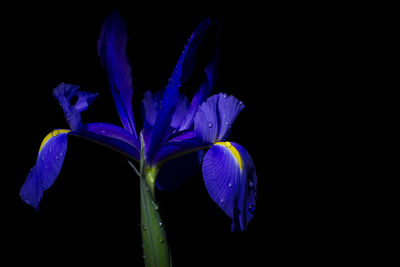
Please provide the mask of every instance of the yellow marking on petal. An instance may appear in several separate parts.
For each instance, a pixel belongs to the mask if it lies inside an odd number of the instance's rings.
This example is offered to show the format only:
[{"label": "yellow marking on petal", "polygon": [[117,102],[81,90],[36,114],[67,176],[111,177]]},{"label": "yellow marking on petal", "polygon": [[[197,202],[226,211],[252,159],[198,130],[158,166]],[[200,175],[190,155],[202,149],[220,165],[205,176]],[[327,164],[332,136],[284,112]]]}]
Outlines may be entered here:
[{"label": "yellow marking on petal", "polygon": [[53,137],[54,137],[62,133],[66,133],[70,132],[70,130],[62,129],[57,129],[59,130],[54,130],[47,135],[43,140],[40,146],[39,151],[40,152],[45,144]]},{"label": "yellow marking on petal", "polygon": [[243,162],[239,152],[238,151],[230,142],[216,142],[215,145],[221,145],[229,149],[229,150],[237,161],[239,165],[240,169],[241,172],[243,167]]}]

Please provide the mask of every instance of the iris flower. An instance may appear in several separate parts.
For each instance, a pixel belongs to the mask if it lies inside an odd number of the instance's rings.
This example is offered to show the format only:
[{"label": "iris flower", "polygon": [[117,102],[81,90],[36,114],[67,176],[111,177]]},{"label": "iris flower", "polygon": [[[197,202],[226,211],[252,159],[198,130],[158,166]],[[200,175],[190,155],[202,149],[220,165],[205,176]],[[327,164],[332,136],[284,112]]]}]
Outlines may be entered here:
[{"label": "iris flower", "polygon": [[233,96],[221,93],[210,96],[216,82],[219,47],[219,26],[213,55],[205,68],[204,81],[189,103],[188,97],[178,92],[181,85],[187,81],[193,70],[196,58],[196,52],[212,22],[208,19],[204,20],[192,34],[174,69],[166,87],[161,91],[154,94],[150,91],[145,92],[141,108],[144,124],[138,135],[133,114],[132,103],[133,90],[130,65],[126,52],[128,37],[125,23],[118,12],[114,11],[104,22],[98,42],[98,54],[107,73],[114,101],[123,127],[107,123],[82,123],[81,115],[95,99],[98,94],[79,90],[79,86],[62,83],[55,88],[53,93],[63,110],[70,129],[57,129],[48,134],[41,144],[35,165],[30,171],[20,193],[22,200],[37,210],[44,191],[51,187],[60,172],[66,154],[68,135],[79,136],[109,147],[127,156],[130,161],[140,163],[140,171],[132,165],[141,179],[142,234],[145,256],[150,258],[149,266],[170,266],[169,251],[164,242],[166,238],[161,219],[157,211],[158,207],[155,201],[155,186],[160,190],[173,190],[184,182],[196,168],[201,165],[205,185],[211,198],[232,220],[231,231],[243,231],[252,218],[256,203],[256,186],[257,180],[254,164],[247,150],[237,143],[227,141],[233,123],[238,115],[244,109],[244,104]]}]

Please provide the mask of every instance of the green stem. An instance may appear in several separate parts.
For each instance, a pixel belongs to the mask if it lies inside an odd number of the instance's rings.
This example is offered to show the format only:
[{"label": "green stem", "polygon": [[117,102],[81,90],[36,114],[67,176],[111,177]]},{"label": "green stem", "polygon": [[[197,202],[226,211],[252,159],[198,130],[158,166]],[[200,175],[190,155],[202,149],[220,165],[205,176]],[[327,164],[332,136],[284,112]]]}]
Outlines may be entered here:
[{"label": "green stem", "polygon": [[154,189],[155,179],[158,172],[157,168],[148,168],[141,164],[140,176],[140,192],[141,214],[141,226],[145,265],[147,267],[168,267],[172,266],[170,253],[167,241],[166,233],[158,210],[158,206],[155,200],[154,193]]}]

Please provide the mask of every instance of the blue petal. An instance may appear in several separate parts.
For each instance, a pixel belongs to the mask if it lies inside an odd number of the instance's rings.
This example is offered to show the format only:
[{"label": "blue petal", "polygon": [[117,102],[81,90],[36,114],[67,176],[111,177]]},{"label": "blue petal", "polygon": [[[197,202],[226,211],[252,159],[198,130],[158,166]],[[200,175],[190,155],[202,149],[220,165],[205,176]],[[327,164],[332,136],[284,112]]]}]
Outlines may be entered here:
[{"label": "blue petal", "polygon": [[162,144],[159,148],[155,153],[153,159],[152,164],[157,164],[188,153],[205,148],[210,145],[203,143],[202,139],[199,139],[194,131],[188,131],[184,132],[180,132],[173,138]]},{"label": "blue petal", "polygon": [[163,95],[161,107],[157,115],[157,117],[149,138],[149,144],[146,146],[147,150],[147,159],[151,160],[156,149],[164,139],[169,129],[174,111],[179,99],[179,86],[188,79],[192,72],[195,60],[196,52],[205,35],[206,30],[210,24],[210,20],[206,18],[198,27],[192,35],[188,43],[179,59]]},{"label": "blue petal", "polygon": [[35,166],[31,170],[28,175],[27,178],[20,191],[20,195],[24,202],[32,206],[37,210],[44,191],[48,189],[55,181],[61,169],[65,156],[67,148],[67,136],[70,131],[68,130],[55,130],[46,136],[41,145]]},{"label": "blue petal", "polygon": [[[64,111],[65,116],[70,127],[74,130],[83,130],[84,126],[81,121],[81,117],[80,113],[88,108],[88,107],[94,100],[97,96],[97,94],[89,92],[79,91],[79,86],[69,84],[61,83],[53,90],[53,94],[59,102]],[[72,98],[76,96],[78,98],[75,104],[73,105],[70,103]]]},{"label": "blue petal", "polygon": [[180,130],[186,130],[192,128],[194,116],[200,104],[202,104],[210,94],[215,86],[217,77],[217,72],[219,60],[220,36],[220,28],[218,24],[218,31],[216,43],[216,47],[213,58],[208,64],[205,69],[206,79],[200,87],[200,88],[194,95],[189,108],[181,125]]},{"label": "blue petal", "polygon": [[220,93],[220,94],[211,96],[199,107],[194,119],[194,129],[199,137],[205,142],[211,144],[220,141],[224,141],[228,136],[233,123],[237,116],[244,107],[243,103],[235,98],[235,97]]},{"label": "blue petal", "polygon": [[205,102],[199,107],[194,119],[194,130],[203,141],[211,144],[218,141],[219,130],[218,105],[219,95],[213,95]]},{"label": "blue petal", "polygon": [[140,145],[135,137],[126,130],[118,126],[106,123],[91,123],[86,125],[86,129],[83,131],[74,131],[69,134],[73,135],[78,136],[100,144],[110,148],[127,156],[138,161],[139,161],[140,157]]},{"label": "blue petal", "polygon": [[133,90],[131,74],[131,67],[126,52],[126,47],[128,39],[128,35],[125,22],[118,12],[115,11],[107,17],[101,30],[101,33],[98,42],[98,54],[104,67],[107,72],[112,93],[116,106],[124,128],[130,132],[137,140],[132,107],[132,100]]},{"label": "blue petal", "polygon": [[205,185],[211,197],[218,205],[232,220],[231,231],[243,231],[253,216],[256,203],[256,175],[254,165],[251,158],[245,149],[236,143],[225,142],[223,143],[218,143],[210,148],[204,156],[202,168]]}]

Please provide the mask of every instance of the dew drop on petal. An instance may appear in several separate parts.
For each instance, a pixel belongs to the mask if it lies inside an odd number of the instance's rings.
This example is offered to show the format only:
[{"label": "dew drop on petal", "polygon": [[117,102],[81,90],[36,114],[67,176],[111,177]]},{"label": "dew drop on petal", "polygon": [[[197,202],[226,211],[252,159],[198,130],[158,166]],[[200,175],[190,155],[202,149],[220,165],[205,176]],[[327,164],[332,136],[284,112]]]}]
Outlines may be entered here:
[{"label": "dew drop on petal", "polygon": [[225,201],[222,197],[219,202],[222,204],[224,204]]},{"label": "dew drop on petal", "polygon": [[232,183],[229,183],[228,186],[230,188],[232,188]]},{"label": "dew drop on petal", "polygon": [[58,154],[56,157],[57,161],[59,158]]},{"label": "dew drop on petal", "polygon": [[213,125],[210,121],[208,124],[208,128],[211,128]]}]

